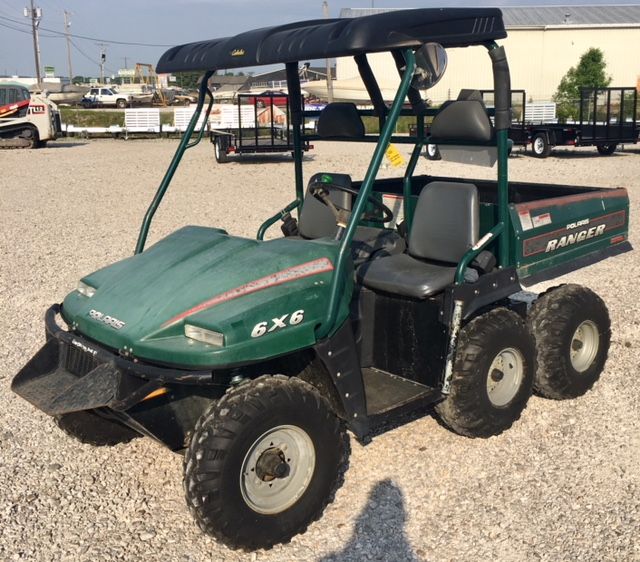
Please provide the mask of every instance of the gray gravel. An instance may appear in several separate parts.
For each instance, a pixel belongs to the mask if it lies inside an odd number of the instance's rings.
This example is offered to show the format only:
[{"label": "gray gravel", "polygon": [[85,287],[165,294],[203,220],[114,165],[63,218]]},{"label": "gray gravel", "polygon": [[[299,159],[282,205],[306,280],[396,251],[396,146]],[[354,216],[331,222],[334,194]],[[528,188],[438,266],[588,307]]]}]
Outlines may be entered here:
[{"label": "gray gravel", "polygon": [[[192,522],[181,493],[181,459],[151,441],[142,439],[106,450],[77,444],[57,430],[50,420],[9,391],[11,377],[43,343],[42,315],[49,304],[61,300],[81,276],[132,253],[142,215],[176,146],[176,141],[104,141],[63,141],[39,151],[0,152],[0,264],[0,330],[4,335],[0,350],[0,560],[265,560],[284,561],[607,560],[640,560],[640,303],[640,252],[629,253],[568,275],[560,280],[582,283],[597,291],[609,305],[613,323],[613,342],[605,374],[592,391],[580,399],[560,403],[533,397],[520,422],[502,436],[474,441],[449,433],[428,416],[377,437],[365,448],[352,441],[353,453],[345,484],[322,519],[288,545],[247,555],[228,550],[202,534]],[[262,219],[293,198],[291,158],[266,158],[215,166],[210,145],[203,145],[189,152],[153,227],[152,242],[185,223],[222,226],[240,235],[253,235]],[[629,150],[604,159],[589,149],[563,152],[542,162],[519,154],[511,159],[511,179],[629,187],[632,200],[632,243],[640,247],[640,150]],[[328,143],[308,156],[306,171],[343,171],[362,178],[372,147]],[[491,177],[492,171],[424,160],[419,166],[434,173]]]}]

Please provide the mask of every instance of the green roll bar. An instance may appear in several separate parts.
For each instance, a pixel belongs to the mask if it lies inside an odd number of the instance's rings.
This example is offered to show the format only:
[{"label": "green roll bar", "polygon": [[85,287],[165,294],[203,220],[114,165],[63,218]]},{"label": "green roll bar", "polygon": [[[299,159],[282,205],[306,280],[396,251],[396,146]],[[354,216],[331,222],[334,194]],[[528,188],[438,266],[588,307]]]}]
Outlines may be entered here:
[{"label": "green roll bar", "polygon": [[134,254],[140,254],[144,249],[151,223],[156,212],[170,184],[176,170],[186,150],[195,146],[200,142],[203,136],[205,127],[201,127],[199,134],[195,141],[190,143],[191,137],[194,131],[203,109],[206,94],[209,93],[210,99],[207,109],[205,121],[207,120],[211,110],[213,102],[213,97],[208,87],[208,81],[215,71],[207,71],[203,77],[200,86],[197,106],[177,149],[169,166],[151,203],[146,212],[139,234]]},{"label": "green roll bar", "polygon": [[403,104],[409,90],[416,66],[414,51],[406,48],[403,52],[406,64],[402,79],[374,151],[372,159],[360,188],[360,193],[341,241],[331,282],[327,316],[324,322],[317,330],[317,338],[322,339],[336,331],[336,320],[345,277],[344,272],[350,251],[351,242],[365,207],[394,129]]}]

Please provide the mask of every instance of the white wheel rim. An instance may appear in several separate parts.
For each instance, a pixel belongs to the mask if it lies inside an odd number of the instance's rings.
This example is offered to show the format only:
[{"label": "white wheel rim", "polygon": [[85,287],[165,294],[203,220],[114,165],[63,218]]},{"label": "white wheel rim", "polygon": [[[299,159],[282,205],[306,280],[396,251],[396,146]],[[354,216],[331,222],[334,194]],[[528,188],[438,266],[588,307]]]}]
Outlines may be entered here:
[{"label": "white wheel rim", "polygon": [[587,371],[593,363],[598,353],[600,336],[596,324],[590,320],[584,320],[577,328],[572,338],[570,346],[570,357],[572,366],[576,371],[581,373]]},{"label": "white wheel rim", "polygon": [[220,156],[220,151],[219,144],[217,141],[214,144],[214,152],[217,160]]},{"label": "white wheel rim", "polygon": [[[314,473],[316,460],[315,450],[312,440],[304,430],[297,426],[283,425],[267,431],[252,444],[244,458],[240,475],[240,487],[243,499],[251,509],[258,513],[270,515],[279,513],[291,507],[304,493],[308,487]],[[265,459],[265,455],[277,455],[287,467],[286,474],[282,477],[276,477],[271,474],[260,476],[260,463]]]},{"label": "white wheel rim", "polygon": [[427,146],[427,150],[428,154],[430,157],[434,157],[436,153],[437,147],[436,145],[432,144],[428,144]]},{"label": "white wheel rim", "polygon": [[541,137],[537,137],[534,141],[533,148],[534,146],[534,151],[538,154],[542,153],[544,149],[544,139]]},{"label": "white wheel rim", "polygon": [[522,353],[518,350],[514,348],[505,348],[496,355],[492,362],[487,375],[487,392],[490,402],[497,407],[502,407],[510,403],[517,394],[522,384],[524,377],[524,359]]}]

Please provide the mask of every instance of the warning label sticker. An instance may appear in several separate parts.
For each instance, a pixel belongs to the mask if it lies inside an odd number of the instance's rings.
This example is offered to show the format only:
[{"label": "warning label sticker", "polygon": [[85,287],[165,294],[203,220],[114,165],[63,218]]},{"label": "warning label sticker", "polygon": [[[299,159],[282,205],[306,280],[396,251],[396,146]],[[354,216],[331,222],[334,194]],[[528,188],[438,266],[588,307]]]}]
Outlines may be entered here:
[{"label": "warning label sticker", "polygon": [[550,213],[545,213],[535,216],[532,217],[532,221],[534,228],[547,225],[552,223],[550,222],[552,222]]},{"label": "warning label sticker", "polygon": [[519,210],[518,213],[521,225],[522,231],[526,231],[530,230],[534,228],[530,214],[529,210]]}]

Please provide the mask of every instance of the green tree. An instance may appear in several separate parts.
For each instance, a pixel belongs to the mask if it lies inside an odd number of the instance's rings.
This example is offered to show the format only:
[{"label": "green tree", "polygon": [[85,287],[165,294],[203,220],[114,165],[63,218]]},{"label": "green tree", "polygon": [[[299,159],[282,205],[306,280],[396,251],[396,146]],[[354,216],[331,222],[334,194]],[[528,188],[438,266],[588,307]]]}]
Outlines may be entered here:
[{"label": "green tree", "polygon": [[606,63],[603,52],[598,48],[590,48],[580,58],[578,65],[570,68],[561,81],[553,97],[557,105],[557,114],[560,121],[565,121],[569,119],[579,119],[580,93],[582,88],[592,87],[597,88],[607,87],[611,81],[611,77],[606,75]]}]

